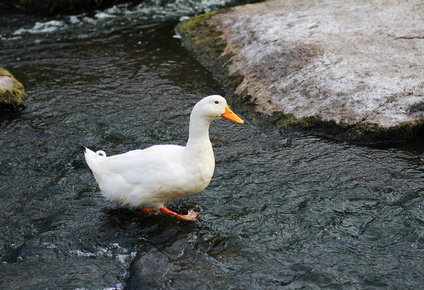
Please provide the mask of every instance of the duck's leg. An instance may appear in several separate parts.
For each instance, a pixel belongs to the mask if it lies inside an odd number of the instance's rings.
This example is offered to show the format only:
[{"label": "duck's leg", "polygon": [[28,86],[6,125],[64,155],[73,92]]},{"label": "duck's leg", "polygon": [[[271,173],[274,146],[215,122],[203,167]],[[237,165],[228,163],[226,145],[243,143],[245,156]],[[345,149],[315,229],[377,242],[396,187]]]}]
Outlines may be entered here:
[{"label": "duck's leg", "polygon": [[197,221],[196,217],[200,214],[199,212],[189,211],[190,212],[186,215],[181,215],[174,212],[168,209],[164,206],[160,209],[160,212],[164,213],[171,216],[175,216],[181,219],[187,220],[190,221]]}]

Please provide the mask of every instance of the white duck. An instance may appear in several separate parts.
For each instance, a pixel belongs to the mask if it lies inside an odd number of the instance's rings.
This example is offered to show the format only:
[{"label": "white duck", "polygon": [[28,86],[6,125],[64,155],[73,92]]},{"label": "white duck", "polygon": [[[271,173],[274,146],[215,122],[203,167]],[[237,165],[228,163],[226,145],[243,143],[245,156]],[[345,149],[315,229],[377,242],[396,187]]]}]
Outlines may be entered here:
[{"label": "white duck", "polygon": [[143,212],[159,211],[172,216],[176,216],[182,219],[195,221],[199,213],[190,211],[187,215],[181,215],[171,211],[165,207],[164,203],[171,201],[180,197],[199,193],[207,187],[213,175],[215,162],[212,145],[209,139],[209,125],[214,120],[222,118],[238,123],[245,122],[229,108],[225,99],[218,95],[211,95],[200,100],[194,107],[190,115],[189,136],[186,146],[170,145],[157,145],[141,150],[134,150],[121,154],[107,157],[104,151],[94,152],[86,147],[85,158],[104,196],[113,201],[135,207],[141,208]]}]

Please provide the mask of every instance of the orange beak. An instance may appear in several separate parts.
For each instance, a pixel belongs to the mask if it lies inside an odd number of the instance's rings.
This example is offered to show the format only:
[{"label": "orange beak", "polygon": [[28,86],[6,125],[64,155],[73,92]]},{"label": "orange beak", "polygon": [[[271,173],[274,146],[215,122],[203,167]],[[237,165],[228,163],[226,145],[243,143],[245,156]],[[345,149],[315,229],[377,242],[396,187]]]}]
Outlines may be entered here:
[{"label": "orange beak", "polygon": [[220,116],[223,118],[234,122],[237,123],[243,124],[244,122],[244,120],[243,120],[237,115],[227,106],[226,107],[226,111]]}]

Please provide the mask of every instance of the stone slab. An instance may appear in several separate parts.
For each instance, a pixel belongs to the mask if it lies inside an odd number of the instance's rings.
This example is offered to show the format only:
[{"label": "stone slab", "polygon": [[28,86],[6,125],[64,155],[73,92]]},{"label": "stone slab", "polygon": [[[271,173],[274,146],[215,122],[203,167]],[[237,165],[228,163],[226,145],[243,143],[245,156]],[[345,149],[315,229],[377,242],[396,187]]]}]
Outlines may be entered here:
[{"label": "stone slab", "polygon": [[236,95],[245,92],[251,96],[258,112],[268,115],[278,112],[292,115],[297,119],[313,117],[326,122],[331,122],[345,126],[366,125],[371,124],[380,128],[390,128],[407,124],[422,124],[424,116],[424,1],[365,1],[361,0],[349,1],[270,0],[265,2],[235,7],[214,15],[207,21],[209,26],[222,33],[220,37],[225,46],[222,55],[233,55],[226,64],[230,75],[240,74],[244,77],[235,90]]}]

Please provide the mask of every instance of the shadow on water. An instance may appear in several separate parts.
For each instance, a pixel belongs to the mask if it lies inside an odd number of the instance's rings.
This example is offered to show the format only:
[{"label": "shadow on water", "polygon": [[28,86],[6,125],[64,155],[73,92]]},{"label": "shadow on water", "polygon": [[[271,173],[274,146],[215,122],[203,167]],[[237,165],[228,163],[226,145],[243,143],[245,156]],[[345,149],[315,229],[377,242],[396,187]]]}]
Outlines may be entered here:
[{"label": "shadow on water", "polygon": [[213,93],[224,94],[223,90],[174,37],[175,21],[134,21],[135,17],[116,16],[114,22],[78,15],[73,18],[62,19],[64,24],[52,32],[27,32],[35,27],[29,24],[25,33],[13,34],[18,28],[9,28],[2,36],[4,47],[0,55],[0,62],[26,84],[30,98],[25,111],[0,117],[0,289],[30,288],[142,289],[149,288],[274,288],[286,286],[293,288],[378,288],[418,288],[423,284],[424,254],[423,188],[424,172],[421,142],[391,148],[358,146],[293,132],[282,134],[271,128],[257,127],[249,123],[238,125],[223,121],[215,121],[210,128],[216,159],[216,171],[210,186],[200,194],[175,200],[168,207],[183,214],[191,208],[201,212],[200,221],[193,223],[162,216],[144,216],[137,211],[112,204],[101,197],[95,182],[83,159],[84,146],[114,154],[159,143],[185,144],[188,132],[188,115],[198,99]]}]

